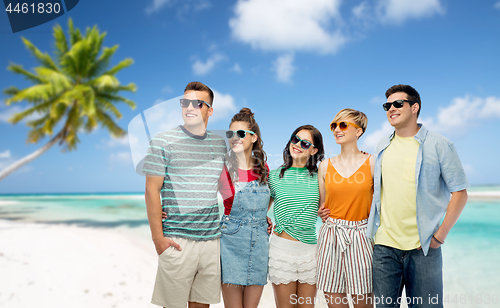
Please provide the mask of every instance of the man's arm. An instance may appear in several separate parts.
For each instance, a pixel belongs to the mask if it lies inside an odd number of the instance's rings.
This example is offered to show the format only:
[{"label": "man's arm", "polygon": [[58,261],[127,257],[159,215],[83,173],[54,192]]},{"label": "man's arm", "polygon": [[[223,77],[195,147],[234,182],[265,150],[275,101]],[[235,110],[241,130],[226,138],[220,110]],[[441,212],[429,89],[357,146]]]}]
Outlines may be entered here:
[{"label": "man's arm", "polygon": [[[441,241],[444,242],[448,234],[459,218],[463,209],[465,206],[468,199],[467,191],[465,189],[451,193],[451,198],[448,205],[445,217],[444,216],[443,222],[437,231],[434,235],[436,237]],[[439,243],[433,238],[430,245],[431,248],[438,248],[441,244]]]},{"label": "man's arm", "polygon": [[164,179],[163,177],[155,176],[146,176],[145,200],[147,209],[147,215],[152,235],[152,239],[158,255],[162,253],[171,246],[173,246],[179,250],[181,250],[181,246],[172,240],[164,237],[163,232],[162,218],[161,191]]}]

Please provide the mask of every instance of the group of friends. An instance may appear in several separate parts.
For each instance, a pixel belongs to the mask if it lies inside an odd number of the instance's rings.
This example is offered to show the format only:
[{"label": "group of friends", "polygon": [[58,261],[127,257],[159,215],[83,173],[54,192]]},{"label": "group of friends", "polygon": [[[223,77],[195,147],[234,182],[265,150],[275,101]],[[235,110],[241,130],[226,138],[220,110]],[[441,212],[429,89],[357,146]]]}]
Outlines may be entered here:
[{"label": "group of friends", "polygon": [[[152,237],[158,256],[158,270],[151,303],[165,307],[205,307],[220,302],[221,292],[225,307],[257,307],[268,279],[272,284],[277,307],[315,307],[317,289],[322,290],[328,307],[347,307],[349,294],[355,307],[399,307],[404,286],[408,307],[443,307],[443,290],[441,246],[460,215],[467,201],[468,182],[454,145],[446,138],[428,130],[417,121],[422,106],[419,93],[410,85],[394,85],[385,92],[387,102],[382,105],[394,132],[380,141],[372,155],[358,149],[358,140],[365,132],[368,120],[363,112],[348,108],[338,111],[329,126],[341,148],[340,155],[325,159],[321,132],[312,125],[302,125],[293,131],[283,151],[283,165],[275,170],[269,170],[259,127],[251,110],[245,107],[233,116],[226,134],[229,145],[228,152],[224,138],[207,130],[208,119],[213,113],[214,94],[209,87],[199,82],[191,82],[186,87],[180,103],[184,124],[156,135],[151,141],[144,161],[143,172],[146,176],[145,200]],[[223,198],[224,214],[220,220],[217,191]],[[274,202],[274,226],[266,214]],[[323,223],[316,234],[318,215]]]}]

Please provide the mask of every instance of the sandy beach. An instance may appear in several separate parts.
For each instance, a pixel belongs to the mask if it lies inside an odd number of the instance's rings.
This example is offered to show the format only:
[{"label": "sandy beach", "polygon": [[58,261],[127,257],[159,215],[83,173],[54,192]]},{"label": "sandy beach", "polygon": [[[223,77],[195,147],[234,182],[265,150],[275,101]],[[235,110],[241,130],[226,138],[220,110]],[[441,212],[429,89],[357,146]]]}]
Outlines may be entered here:
[{"label": "sandy beach", "polygon": [[[106,229],[87,228],[63,225],[17,222],[0,219],[0,266],[2,274],[0,280],[0,307],[9,308],[23,308],[31,306],[42,307],[72,307],[76,308],[101,307],[158,307],[150,303],[157,263],[157,257],[152,243],[149,238],[149,229],[144,227],[132,230],[126,228]],[[267,285],[260,307],[274,307],[272,288]],[[222,303],[210,307],[224,307]]]},{"label": "sandy beach", "polygon": [[[21,214],[17,219],[13,216],[0,220],[0,307],[10,308],[41,307],[86,307],[157,307],[150,302],[156,271],[157,257],[146,222],[132,227],[126,224],[112,227],[104,227],[100,224],[91,225],[63,222],[32,222],[19,217],[26,215],[19,206],[18,201],[0,200],[0,208],[15,207]],[[456,237],[447,243],[444,257],[445,293],[460,296],[464,294],[471,299],[478,294],[497,295],[491,282],[497,279],[491,269],[499,267],[492,263],[498,254],[496,247],[489,245],[493,239],[475,237],[474,241],[484,253],[462,248],[462,243],[468,232],[462,234],[458,226],[452,232]],[[272,287],[269,283],[265,288],[259,307],[267,308],[275,307]],[[500,196],[498,192],[473,192],[469,200],[488,199],[498,200]],[[211,307],[224,307],[222,302]],[[319,304],[315,307],[324,308],[326,304]],[[446,307],[464,307],[450,304]],[[11,215],[16,215],[15,210],[10,210]],[[480,305],[467,305],[471,307],[483,307]],[[323,295],[318,291],[318,298]],[[491,228],[497,228],[494,223]]]}]

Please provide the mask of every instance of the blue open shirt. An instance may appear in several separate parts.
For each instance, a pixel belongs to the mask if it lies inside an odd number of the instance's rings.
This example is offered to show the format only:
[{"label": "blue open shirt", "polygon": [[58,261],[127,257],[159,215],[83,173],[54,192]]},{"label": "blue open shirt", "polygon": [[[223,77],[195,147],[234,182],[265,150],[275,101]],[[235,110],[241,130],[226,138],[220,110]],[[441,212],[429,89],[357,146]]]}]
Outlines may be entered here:
[{"label": "blue open shirt", "polygon": [[[441,135],[429,131],[421,124],[417,124],[420,128],[414,138],[419,144],[415,170],[416,198],[416,215],[419,238],[424,254],[427,256],[432,236],[437,231],[441,219],[445,213],[450,199],[450,192],[464,190],[470,186],[453,143]],[[381,203],[382,161],[383,153],[390,143],[394,136],[394,132],[389,136],[383,138],[378,144],[374,153],[376,159],[374,173],[374,193],[367,230],[367,236],[374,239],[380,223]]]}]

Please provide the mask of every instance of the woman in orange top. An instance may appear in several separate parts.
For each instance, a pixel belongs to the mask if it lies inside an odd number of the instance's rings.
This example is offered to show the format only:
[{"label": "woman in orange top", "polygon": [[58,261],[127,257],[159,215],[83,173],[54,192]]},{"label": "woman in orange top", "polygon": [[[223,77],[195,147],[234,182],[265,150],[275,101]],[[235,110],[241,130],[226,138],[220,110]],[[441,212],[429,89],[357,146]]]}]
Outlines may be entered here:
[{"label": "woman in orange top", "polygon": [[359,150],[356,142],[365,132],[368,120],[364,113],[351,109],[342,109],[334,118],[330,125],[335,137],[336,143],[341,145],[341,153],[322,162],[319,167],[318,172],[321,207],[318,212],[324,222],[319,231],[318,245],[317,288],[323,290],[328,307],[349,307],[347,294],[351,294],[355,307],[373,307],[372,280],[372,259],[373,245],[365,234],[373,193],[373,179],[374,157]]}]

